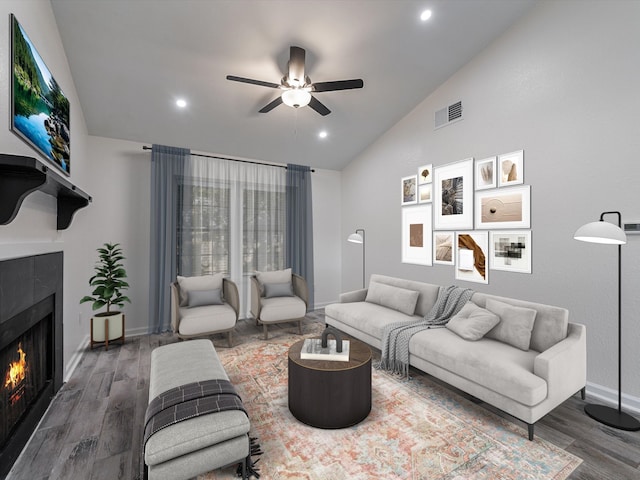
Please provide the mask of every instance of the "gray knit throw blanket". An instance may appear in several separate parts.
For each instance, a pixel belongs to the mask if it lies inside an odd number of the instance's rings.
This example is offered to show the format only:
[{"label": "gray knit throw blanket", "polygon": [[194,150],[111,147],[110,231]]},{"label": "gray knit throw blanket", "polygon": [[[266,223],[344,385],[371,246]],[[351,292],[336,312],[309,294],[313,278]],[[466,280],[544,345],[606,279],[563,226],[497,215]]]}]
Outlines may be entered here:
[{"label": "gray knit throw blanket", "polygon": [[381,362],[375,367],[408,377],[409,371],[409,341],[414,334],[427,329],[445,326],[449,319],[456,314],[473,295],[474,290],[452,286],[440,290],[435,304],[423,319],[413,321],[399,322],[387,325],[383,330]]}]

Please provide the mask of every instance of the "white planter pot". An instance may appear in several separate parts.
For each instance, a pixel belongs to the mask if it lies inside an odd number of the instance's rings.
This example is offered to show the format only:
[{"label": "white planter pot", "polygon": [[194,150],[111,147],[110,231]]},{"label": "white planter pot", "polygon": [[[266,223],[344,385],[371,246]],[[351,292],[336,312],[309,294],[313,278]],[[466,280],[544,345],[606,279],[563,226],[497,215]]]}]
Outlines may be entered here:
[{"label": "white planter pot", "polygon": [[104,312],[94,315],[91,319],[91,335],[90,346],[92,349],[95,343],[104,343],[107,350],[110,341],[121,340],[124,345],[125,338],[125,315],[121,312]]}]

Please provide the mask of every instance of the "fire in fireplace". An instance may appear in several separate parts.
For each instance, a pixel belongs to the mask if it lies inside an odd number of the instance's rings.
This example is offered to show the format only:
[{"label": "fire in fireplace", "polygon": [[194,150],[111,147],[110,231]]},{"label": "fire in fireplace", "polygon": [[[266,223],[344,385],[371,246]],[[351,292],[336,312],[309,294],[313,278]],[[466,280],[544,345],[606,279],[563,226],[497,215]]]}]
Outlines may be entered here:
[{"label": "fire in fireplace", "polygon": [[24,393],[24,382],[28,369],[26,358],[26,353],[23,351],[21,342],[19,344],[17,352],[19,356],[19,360],[10,362],[7,370],[4,388],[9,390],[10,393],[9,398],[9,405],[12,406],[21,398]]}]

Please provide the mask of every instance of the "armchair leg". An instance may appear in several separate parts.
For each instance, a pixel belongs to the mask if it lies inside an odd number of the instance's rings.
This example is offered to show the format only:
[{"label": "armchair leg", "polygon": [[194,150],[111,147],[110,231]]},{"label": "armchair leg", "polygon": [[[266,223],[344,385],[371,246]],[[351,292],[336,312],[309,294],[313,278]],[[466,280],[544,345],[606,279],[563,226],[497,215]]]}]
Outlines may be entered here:
[{"label": "armchair leg", "polygon": [[299,320],[298,323],[298,334],[301,335],[302,335],[302,320]]},{"label": "armchair leg", "polygon": [[232,330],[228,331],[228,345],[230,349],[233,345],[232,338]]},{"label": "armchair leg", "polygon": [[264,340],[267,340],[268,338],[268,327],[266,323],[263,323]]}]

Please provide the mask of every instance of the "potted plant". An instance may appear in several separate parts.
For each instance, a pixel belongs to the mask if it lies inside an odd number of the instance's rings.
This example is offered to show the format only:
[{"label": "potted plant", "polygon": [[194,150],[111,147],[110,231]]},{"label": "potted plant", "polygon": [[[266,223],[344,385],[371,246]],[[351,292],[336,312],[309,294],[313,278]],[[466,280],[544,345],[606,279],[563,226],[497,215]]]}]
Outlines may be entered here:
[{"label": "potted plant", "polygon": [[92,302],[92,310],[94,311],[106,306],[106,311],[94,315],[91,320],[91,338],[90,345],[92,349],[94,344],[104,342],[107,349],[109,341],[116,340],[125,340],[125,320],[124,313],[112,310],[113,305],[122,308],[125,302],[130,302],[129,298],[121,293],[122,291],[128,289],[129,285],[126,281],[127,276],[122,262],[125,258],[119,243],[105,243],[102,247],[97,249],[99,258],[95,266],[96,274],[89,279],[89,285],[94,287],[92,295],[84,296],[79,303]]}]

